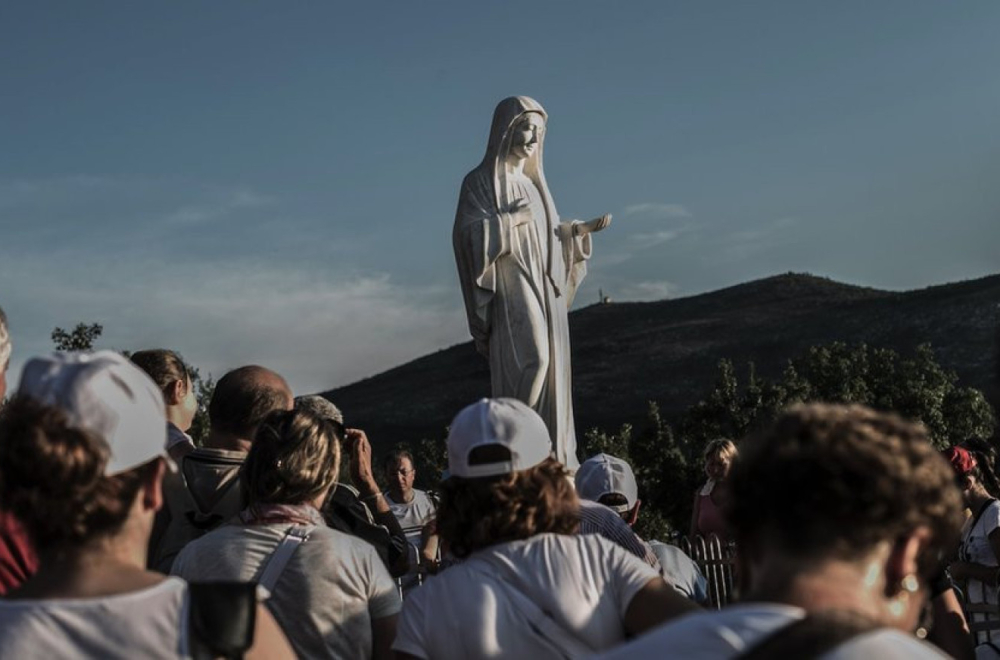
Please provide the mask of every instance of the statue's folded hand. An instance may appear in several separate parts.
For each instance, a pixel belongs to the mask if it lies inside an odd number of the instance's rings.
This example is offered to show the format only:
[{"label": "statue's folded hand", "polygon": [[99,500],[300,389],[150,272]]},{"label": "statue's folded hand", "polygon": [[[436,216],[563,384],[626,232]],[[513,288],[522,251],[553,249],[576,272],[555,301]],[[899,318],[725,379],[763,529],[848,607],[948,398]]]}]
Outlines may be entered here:
[{"label": "statue's folded hand", "polygon": [[532,218],[526,198],[518,198],[510,203],[503,211],[512,216],[514,222],[513,226],[519,226],[529,222],[533,219]]}]

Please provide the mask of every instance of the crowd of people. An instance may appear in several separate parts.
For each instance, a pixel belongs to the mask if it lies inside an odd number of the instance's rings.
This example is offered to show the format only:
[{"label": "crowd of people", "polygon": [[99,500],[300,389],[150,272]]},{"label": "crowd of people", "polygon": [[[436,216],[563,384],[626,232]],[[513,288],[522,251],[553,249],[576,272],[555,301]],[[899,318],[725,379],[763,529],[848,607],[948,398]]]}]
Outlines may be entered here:
[{"label": "crowd of people", "polygon": [[698,564],[672,543],[641,539],[633,529],[643,508],[632,465],[608,453],[589,457],[572,473],[555,458],[546,424],[536,412],[515,398],[481,399],[458,411],[448,430],[448,469],[435,494],[417,489],[414,455],[397,449],[375,463],[365,431],[345,426],[343,412],[321,396],[294,396],[284,377],[259,365],[242,366],[220,377],[208,406],[210,429],[199,444],[188,435],[197,406],[189,367],[174,351],[59,353],[26,361],[16,390],[7,397],[6,372],[12,350],[6,318],[0,309],[0,617],[0,657],[23,658],[603,658],[970,658],[996,652],[989,629],[998,628],[997,592],[1000,581],[1000,509],[991,443],[967,439],[940,453],[922,425],[858,405],[798,404],[750,437],[710,442],[704,453],[707,482],[696,493],[691,535],[719,537],[735,545],[739,601],[720,610],[708,606],[709,585]]}]

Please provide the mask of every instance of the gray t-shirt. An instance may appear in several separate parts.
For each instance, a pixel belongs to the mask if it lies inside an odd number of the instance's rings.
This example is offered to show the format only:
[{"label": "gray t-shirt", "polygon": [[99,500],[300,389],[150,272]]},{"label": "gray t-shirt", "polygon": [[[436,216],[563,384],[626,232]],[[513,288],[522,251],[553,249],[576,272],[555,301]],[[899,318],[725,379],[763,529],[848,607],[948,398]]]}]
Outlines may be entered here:
[{"label": "gray t-shirt", "polygon": [[187,640],[188,628],[186,617],[187,585],[177,578],[168,578],[161,583],[139,591],[97,598],[26,600],[0,600],[0,658],[15,658],[21,660],[64,658],[92,658],[131,660],[135,658],[173,660],[190,657]]},{"label": "gray t-shirt", "polygon": [[[374,549],[366,542],[326,527],[317,527],[292,555],[266,603],[300,658],[370,658],[372,651],[372,620],[397,614],[402,606],[392,579]],[[267,560],[293,525],[281,523],[256,525],[227,524],[188,544],[174,562],[172,572],[189,580],[224,580],[257,581]]]}]

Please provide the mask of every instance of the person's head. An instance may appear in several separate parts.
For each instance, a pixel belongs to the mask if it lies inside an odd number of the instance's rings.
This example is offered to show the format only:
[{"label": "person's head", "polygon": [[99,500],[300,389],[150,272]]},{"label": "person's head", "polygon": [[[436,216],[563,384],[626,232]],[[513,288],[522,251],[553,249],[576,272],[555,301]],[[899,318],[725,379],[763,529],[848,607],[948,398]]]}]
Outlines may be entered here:
[{"label": "person's head", "polygon": [[6,393],[7,386],[6,379],[6,373],[8,369],[12,349],[8,327],[7,318],[2,308],[0,308],[0,402],[2,402]]},{"label": "person's head", "polygon": [[[750,592],[779,600],[799,592],[806,586],[814,593],[864,594],[866,599],[850,604],[896,627],[912,630],[926,595],[926,585],[958,538],[961,502],[950,468],[931,444],[923,427],[861,406],[811,404],[791,407],[765,430],[744,440],[729,480],[730,495],[724,510],[748,568]],[[837,580],[827,579],[835,567]]]},{"label": "person's head", "polygon": [[545,127],[545,119],[543,115],[537,112],[526,112],[518,117],[509,130],[510,140],[509,154],[508,158],[516,162],[522,161],[534,155],[539,150]]},{"label": "person's head", "polygon": [[267,415],[276,410],[290,410],[293,406],[292,393],[286,381],[276,373],[261,366],[249,365],[227,372],[217,383],[209,405],[210,430],[213,436],[220,436],[245,443],[253,439],[257,428]]},{"label": "person's head", "polygon": [[574,534],[578,526],[578,501],[566,469],[551,457],[551,443],[546,426],[536,412],[517,399],[483,399],[463,409],[452,422],[448,438],[449,478],[442,483],[440,504],[437,515],[438,534],[458,558],[466,557],[477,550],[494,544],[523,539],[542,533]]},{"label": "person's head", "polygon": [[737,447],[733,441],[728,439],[715,439],[708,443],[703,453],[705,474],[711,479],[717,482],[726,481],[738,452]]},{"label": "person's head", "polygon": [[294,398],[294,408],[297,410],[306,410],[318,416],[319,417],[343,426],[344,422],[344,418],[341,410],[334,404],[324,397],[317,395],[302,395]]},{"label": "person's head", "polygon": [[988,447],[977,448],[970,445],[976,445],[983,441],[972,440],[962,444],[950,447],[942,452],[943,457],[948,461],[954,473],[956,483],[961,491],[964,503],[968,506],[972,506],[977,500],[991,498],[991,491],[996,491],[997,481],[989,460]]},{"label": "person's head", "polygon": [[336,481],[340,458],[340,440],[333,425],[326,420],[306,410],[277,410],[266,416],[258,428],[240,474],[241,491],[244,505],[252,508],[264,504],[311,504],[320,509],[327,494]]},{"label": "person's head", "polygon": [[590,458],[581,465],[575,476],[576,491],[580,498],[598,502],[618,512],[626,522],[633,526],[636,522],[641,502],[638,497],[638,490],[633,471],[627,462],[607,454],[601,453]]},{"label": "person's head", "polygon": [[393,500],[397,502],[406,502],[412,498],[413,486],[416,476],[416,472],[412,455],[407,449],[396,448],[384,457],[382,463],[383,471],[389,493]]},{"label": "person's head", "polygon": [[153,379],[162,392],[167,408],[168,419],[184,432],[191,427],[198,405],[192,381],[187,367],[182,359],[176,352],[164,349],[148,349],[133,353],[130,359]]},{"label": "person's head", "polygon": [[30,360],[23,369],[17,394],[0,414],[0,500],[22,523],[40,552],[61,552],[81,547],[92,541],[118,536],[127,529],[138,544],[147,542],[155,512],[161,504],[160,484],[165,466],[166,423],[163,400],[155,383],[143,372],[118,353],[103,351],[90,354],[66,353]]}]

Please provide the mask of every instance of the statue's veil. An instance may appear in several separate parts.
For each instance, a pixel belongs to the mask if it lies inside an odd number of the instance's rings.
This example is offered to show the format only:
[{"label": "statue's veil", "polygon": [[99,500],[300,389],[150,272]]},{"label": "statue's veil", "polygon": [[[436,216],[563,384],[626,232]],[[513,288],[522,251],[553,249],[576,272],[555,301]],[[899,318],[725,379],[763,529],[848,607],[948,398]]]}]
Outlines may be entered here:
[{"label": "statue's veil", "polygon": [[[505,211],[515,199],[507,178],[506,161],[509,153],[511,140],[511,128],[525,113],[538,113],[547,124],[547,114],[542,106],[532,98],[523,96],[505,98],[497,106],[494,113],[487,150],[480,168],[489,168],[497,210]],[[543,160],[545,131],[538,137],[538,147],[524,164],[524,173],[532,182],[541,194],[546,210],[549,239],[540,243],[549,247],[545,270],[557,292],[564,287],[566,279],[564,263],[559,252],[559,241],[554,240],[554,232],[559,223],[558,215],[544,175]]]}]

